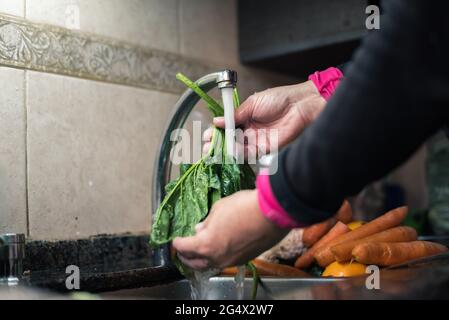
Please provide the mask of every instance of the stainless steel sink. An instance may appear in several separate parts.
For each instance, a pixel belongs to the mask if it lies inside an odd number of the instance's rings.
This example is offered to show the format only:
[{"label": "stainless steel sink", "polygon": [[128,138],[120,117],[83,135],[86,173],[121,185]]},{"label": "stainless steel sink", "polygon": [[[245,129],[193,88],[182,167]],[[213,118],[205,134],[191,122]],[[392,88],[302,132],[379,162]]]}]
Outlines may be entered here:
[{"label": "stainless steel sink", "polygon": [[[263,278],[263,287],[259,286],[256,299],[278,299],[289,300],[330,299],[342,300],[367,299],[449,299],[449,252],[432,257],[415,260],[408,263],[380,270],[380,290],[373,290],[366,286],[367,275],[350,278]],[[111,299],[169,299],[186,300],[191,299],[191,292],[190,283],[186,280],[180,280],[163,285],[134,289],[105,292],[100,294],[100,298]],[[239,295],[233,277],[212,277],[209,282],[209,289],[204,297],[206,299],[251,299],[252,287],[252,278],[245,278],[243,296]]]},{"label": "stainless steel sink", "polygon": [[[264,287],[259,286],[256,299],[314,299],[317,291],[321,287],[337,281],[344,281],[344,279],[330,278],[263,278]],[[102,298],[139,299],[169,299],[186,300],[191,299],[191,288],[188,280],[181,280],[167,284],[145,288],[114,291],[101,294]],[[235,282],[233,277],[212,277],[209,282],[209,287],[205,296],[208,299],[227,299],[234,300],[240,298],[247,300],[252,299],[252,287],[253,283],[252,278],[245,278],[244,284],[243,297],[239,295]]]}]

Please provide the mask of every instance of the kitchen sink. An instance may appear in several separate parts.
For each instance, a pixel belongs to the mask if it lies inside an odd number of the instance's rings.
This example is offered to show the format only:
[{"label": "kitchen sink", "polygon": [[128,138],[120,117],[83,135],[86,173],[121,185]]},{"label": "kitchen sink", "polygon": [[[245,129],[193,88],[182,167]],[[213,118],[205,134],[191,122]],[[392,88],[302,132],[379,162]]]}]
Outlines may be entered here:
[{"label": "kitchen sink", "polygon": [[[263,286],[259,286],[256,299],[286,299],[290,300],[305,299],[314,299],[317,292],[320,293],[320,288],[328,284],[339,281],[344,281],[344,279],[332,278],[263,278]],[[109,299],[119,298],[122,299],[167,299],[188,300],[192,298],[191,293],[191,289],[189,281],[185,279],[167,284],[144,288],[121,290],[99,294],[102,298]],[[247,300],[252,299],[252,290],[253,282],[252,278],[245,278],[243,288],[243,295],[238,291],[234,277],[213,277],[209,280],[207,292],[202,296],[206,299],[224,299],[228,300],[242,299]]]},{"label": "kitchen sink", "polygon": [[[411,262],[380,270],[380,286],[378,290],[371,289],[366,285],[367,275],[349,278],[321,278],[315,277],[293,278],[274,278],[266,277],[262,278],[263,286],[259,286],[256,299],[260,300],[273,299],[291,300],[332,299],[338,300],[369,299],[449,299],[449,253],[444,253],[436,256],[416,260]],[[168,299],[185,300],[192,299],[190,283],[185,279],[164,284],[148,287],[112,291],[100,293],[100,297],[106,299]],[[208,299],[230,300],[241,299],[248,300],[252,298],[252,278],[245,278],[243,288],[243,294],[237,290],[234,277],[219,276],[210,278],[206,292],[201,298]]]}]

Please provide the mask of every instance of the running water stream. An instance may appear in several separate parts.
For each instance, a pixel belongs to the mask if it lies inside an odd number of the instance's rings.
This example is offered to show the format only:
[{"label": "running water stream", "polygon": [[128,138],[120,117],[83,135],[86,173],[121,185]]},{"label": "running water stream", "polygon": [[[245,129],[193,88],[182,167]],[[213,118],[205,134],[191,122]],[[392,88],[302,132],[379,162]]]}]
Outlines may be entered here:
[{"label": "running water stream", "polygon": [[232,157],[236,158],[235,151],[235,131],[234,108],[234,97],[233,99],[234,92],[234,88],[222,88],[221,90],[223,103],[225,123],[225,131],[226,151],[228,156],[232,158]]},{"label": "running water stream", "polygon": [[[191,289],[191,296],[192,300],[204,300],[211,299],[210,293],[211,289],[211,285],[210,278],[219,274],[220,270],[218,269],[209,269],[205,271],[193,271],[193,275],[190,277],[188,277]],[[243,300],[244,296],[244,285],[246,270],[246,266],[238,266],[238,272],[235,277],[236,299],[239,300]]]},{"label": "running water stream", "polygon": [[191,296],[192,300],[205,300],[209,298],[209,295],[211,286],[210,282],[210,278],[218,274],[221,271],[218,269],[209,269],[205,271],[196,271],[198,270],[193,271],[193,276],[188,278],[190,284],[191,290]]},{"label": "running water stream", "polygon": [[235,275],[236,288],[236,292],[237,300],[243,300],[244,296],[244,283],[246,271],[246,266],[244,265],[238,267],[238,272],[236,276]]}]

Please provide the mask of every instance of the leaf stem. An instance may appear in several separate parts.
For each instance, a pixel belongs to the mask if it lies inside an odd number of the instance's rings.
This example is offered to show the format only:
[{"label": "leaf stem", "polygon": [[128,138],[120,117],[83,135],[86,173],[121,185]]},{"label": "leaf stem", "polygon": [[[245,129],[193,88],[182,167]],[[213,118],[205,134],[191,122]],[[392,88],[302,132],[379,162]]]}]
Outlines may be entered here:
[{"label": "leaf stem", "polygon": [[177,79],[182,82],[188,87],[202,98],[208,105],[208,107],[215,117],[222,116],[224,115],[224,108],[205,92],[194,82],[181,73],[177,73],[176,76]]}]

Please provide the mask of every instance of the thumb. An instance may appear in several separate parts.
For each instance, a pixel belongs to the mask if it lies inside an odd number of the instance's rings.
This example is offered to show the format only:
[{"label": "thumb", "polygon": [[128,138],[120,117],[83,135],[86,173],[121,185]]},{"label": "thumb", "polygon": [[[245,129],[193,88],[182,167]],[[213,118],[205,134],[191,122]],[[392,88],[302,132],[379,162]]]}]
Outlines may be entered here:
[{"label": "thumb", "polygon": [[199,258],[203,257],[197,252],[197,250],[201,241],[198,238],[198,236],[192,236],[188,237],[183,237],[185,238],[179,237],[175,238],[172,243],[173,246],[176,250],[178,252],[183,256],[189,259]]}]

